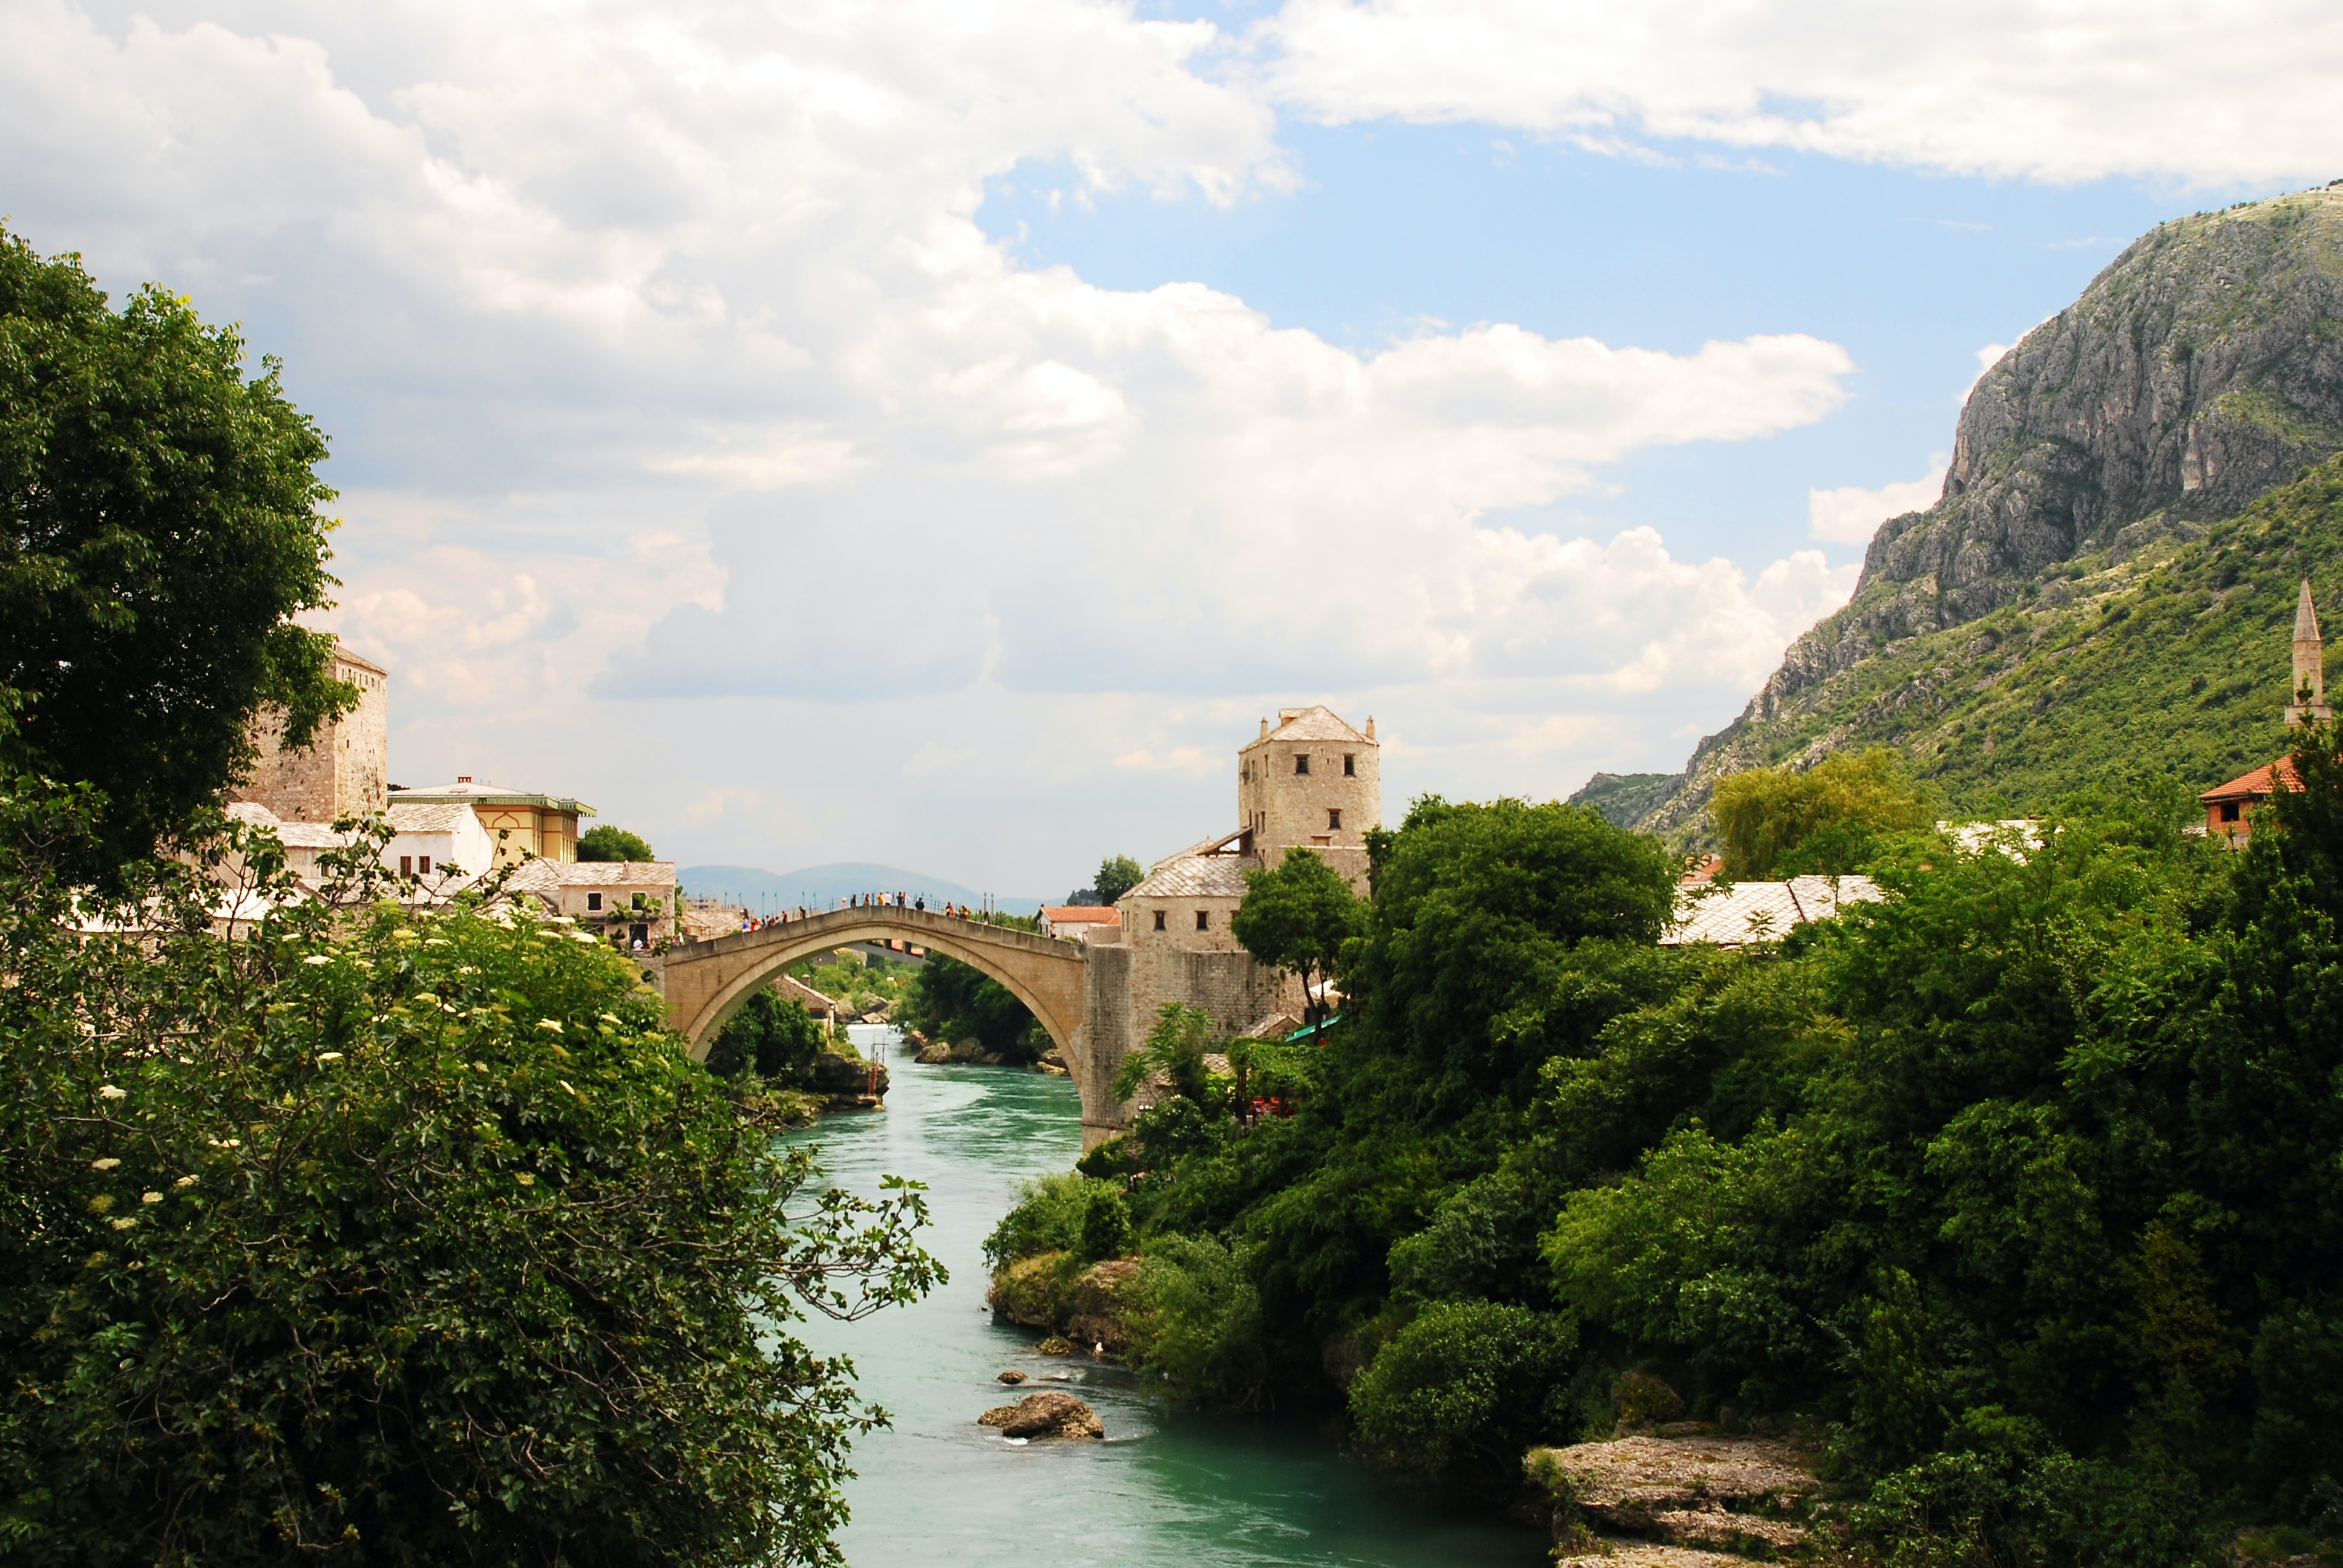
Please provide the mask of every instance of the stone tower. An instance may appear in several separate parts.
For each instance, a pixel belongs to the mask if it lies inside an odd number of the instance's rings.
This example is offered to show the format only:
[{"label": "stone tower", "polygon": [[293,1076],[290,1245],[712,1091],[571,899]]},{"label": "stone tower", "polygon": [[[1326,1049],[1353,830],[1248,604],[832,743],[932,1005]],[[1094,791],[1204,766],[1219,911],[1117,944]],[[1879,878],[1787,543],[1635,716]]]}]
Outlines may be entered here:
[{"label": "stone tower", "polygon": [[282,713],[265,710],[255,719],[254,739],[259,751],[250,779],[230,790],[231,800],[258,802],[284,821],[321,822],[385,810],[387,800],[387,672],[337,643],[332,677],[359,689],[358,705],[329,724],[320,726],[308,748],[290,752],[281,747]]},{"label": "stone tower", "polygon": [[2293,683],[2286,716],[2288,726],[2298,726],[2308,720],[2331,721],[2333,712],[2324,699],[2323,646],[2309,581],[2305,578],[2300,586],[2293,639]]},{"label": "stone tower", "polygon": [[1263,719],[1260,737],[1239,753],[1239,820],[1242,851],[1272,869],[1294,848],[1311,849],[1361,887],[1366,869],[1365,834],[1381,823],[1379,751],[1372,717],[1362,732],[1322,706],[1281,709],[1274,729]]}]

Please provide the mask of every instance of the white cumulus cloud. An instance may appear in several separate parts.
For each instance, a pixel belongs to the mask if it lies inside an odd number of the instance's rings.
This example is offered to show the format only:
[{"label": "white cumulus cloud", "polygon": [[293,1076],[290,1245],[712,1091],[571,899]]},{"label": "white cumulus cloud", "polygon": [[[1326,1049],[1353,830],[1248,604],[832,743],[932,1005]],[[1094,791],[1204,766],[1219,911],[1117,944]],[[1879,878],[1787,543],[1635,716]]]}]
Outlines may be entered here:
[{"label": "white cumulus cloud", "polygon": [[1805,0],[1656,0],[1628,6],[1592,0],[1290,0],[1254,31],[1266,92],[1321,120],[1476,121],[1568,137],[1588,146],[1626,151],[1654,136],[1803,151],[1957,173],[2070,181],[2131,174],[2207,185],[2333,176],[2343,150],[2343,11],[2322,0],[2247,0],[2214,10],[2177,0],[1996,0],[1972,4],[1850,7]]},{"label": "white cumulus cloud", "polygon": [[1876,487],[1847,487],[1809,489],[1809,536],[1821,541],[1842,544],[1865,544],[1885,519],[1933,507],[1942,495],[1949,464],[1942,455],[1933,459],[1930,472],[1916,480],[1894,482]]}]

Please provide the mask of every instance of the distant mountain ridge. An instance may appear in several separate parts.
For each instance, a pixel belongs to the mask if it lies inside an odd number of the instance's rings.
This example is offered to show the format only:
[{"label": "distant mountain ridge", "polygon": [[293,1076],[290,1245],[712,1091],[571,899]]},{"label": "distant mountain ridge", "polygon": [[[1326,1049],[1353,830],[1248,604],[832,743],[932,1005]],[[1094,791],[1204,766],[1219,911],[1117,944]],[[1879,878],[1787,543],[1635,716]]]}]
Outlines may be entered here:
[{"label": "distant mountain ridge", "polygon": [[[1715,779],[1750,767],[1810,763],[1836,749],[1892,744],[1959,809],[2036,805],[2027,793],[2084,774],[2032,753],[2057,735],[2082,738],[2057,706],[2093,703],[2100,719],[2128,713],[2152,720],[2090,731],[2125,750],[2095,762],[2182,777],[2242,748],[2258,760],[2277,743],[2258,715],[2285,699],[2288,641],[2260,644],[2296,592],[2290,574],[2311,577],[2326,606],[2338,590],[2330,458],[2343,450],[2343,188],[2278,197],[2162,225],[2124,250],[2071,307],[2031,332],[1982,377],[1963,407],[1944,495],[1932,508],[1888,520],[1873,538],[1852,602],[1801,637],[1737,720],[1701,744],[1634,823],[1686,846],[1705,839],[1705,807]],[[2233,746],[2173,708],[2163,678],[2176,668],[2195,716],[2255,696],[2212,724]],[[2144,611],[2170,636],[2110,635],[2126,617]],[[2210,597],[2174,623],[2181,593]],[[2166,666],[2132,667],[2152,642]],[[2022,690],[2025,716],[2006,711]]]},{"label": "distant mountain ridge", "polygon": [[[837,907],[840,899],[869,893],[907,892],[933,907],[947,902],[981,908],[984,896],[980,891],[928,874],[877,863],[838,862],[775,873],[758,868],[721,865],[702,865],[679,869],[677,879],[689,897],[709,897],[761,913],[799,907],[825,910]],[[1038,898],[995,896],[993,907],[1008,914],[1031,915],[1041,906]]]}]

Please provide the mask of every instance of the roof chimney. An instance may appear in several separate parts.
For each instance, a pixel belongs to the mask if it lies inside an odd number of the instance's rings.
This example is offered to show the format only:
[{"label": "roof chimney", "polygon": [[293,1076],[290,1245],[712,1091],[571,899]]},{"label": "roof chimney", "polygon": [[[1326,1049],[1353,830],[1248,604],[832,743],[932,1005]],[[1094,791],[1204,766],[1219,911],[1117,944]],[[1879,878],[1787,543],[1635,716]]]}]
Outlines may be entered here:
[{"label": "roof chimney", "polygon": [[1269,732],[1268,721],[1265,717],[1260,720],[1260,739],[1267,739]]},{"label": "roof chimney", "polygon": [[456,781],[460,784],[468,784],[473,782],[473,776],[466,775],[458,775]]},{"label": "roof chimney", "polygon": [[1364,734],[1367,739],[1373,741],[1375,738],[1375,721],[1372,715],[1367,719]]}]

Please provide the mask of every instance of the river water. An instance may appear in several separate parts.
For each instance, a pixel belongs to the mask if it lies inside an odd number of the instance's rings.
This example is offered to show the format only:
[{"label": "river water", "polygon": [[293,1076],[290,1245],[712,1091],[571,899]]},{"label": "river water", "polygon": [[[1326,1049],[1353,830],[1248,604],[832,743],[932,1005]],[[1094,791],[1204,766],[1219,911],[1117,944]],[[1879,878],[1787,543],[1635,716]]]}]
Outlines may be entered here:
[{"label": "river water", "polygon": [[[858,1043],[884,1056],[892,1076],[885,1111],[830,1116],[798,1138],[819,1145],[828,1182],[874,1196],[882,1172],[925,1181],[934,1222],[922,1242],[948,1266],[952,1279],[922,1302],[848,1325],[818,1319],[794,1328],[813,1349],[852,1357],[861,1393],[891,1412],[893,1427],[858,1440],[842,1547],[851,1568],[934,1568],[934,1564],[1196,1568],[1268,1563],[1373,1568],[1528,1568],[1544,1560],[1540,1533],[1416,1505],[1373,1470],[1342,1457],[1332,1434],[1301,1421],[1193,1412],[1150,1392],[1116,1367],[1034,1356],[1035,1334],[991,1321],[980,1244],[1028,1177],[1069,1168],[1080,1150],[1079,1097],[1068,1079],[976,1066],[921,1066],[889,1050],[876,1030],[857,1027]],[[996,1374],[1013,1366],[1035,1375],[1068,1372],[1077,1382],[1028,1384],[1074,1391],[1096,1409],[1108,1432],[1104,1443],[1057,1441],[1016,1447],[974,1420],[985,1408],[1014,1400]]]}]

